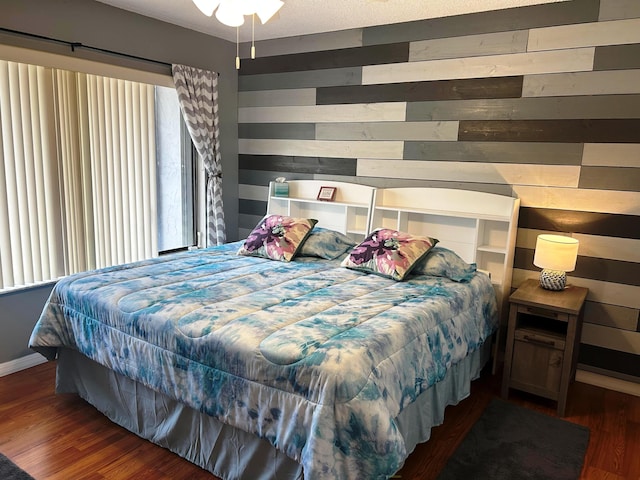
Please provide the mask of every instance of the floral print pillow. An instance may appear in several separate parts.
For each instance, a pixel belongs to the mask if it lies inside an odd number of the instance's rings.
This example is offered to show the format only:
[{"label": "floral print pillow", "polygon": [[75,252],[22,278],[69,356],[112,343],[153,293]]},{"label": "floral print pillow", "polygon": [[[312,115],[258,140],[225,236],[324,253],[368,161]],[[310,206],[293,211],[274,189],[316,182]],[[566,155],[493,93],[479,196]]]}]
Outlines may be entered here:
[{"label": "floral print pillow", "polygon": [[256,256],[281,261],[291,261],[298,251],[317,222],[315,219],[296,218],[280,215],[271,215],[262,219],[249,235],[243,245],[238,252],[238,255]]},{"label": "floral print pillow", "polygon": [[401,281],[407,276],[418,261],[425,256],[439,240],[424,236],[417,236],[389,229],[378,229],[369,235],[363,242],[356,246],[344,260],[342,266],[352,269],[385,276],[397,281]]}]

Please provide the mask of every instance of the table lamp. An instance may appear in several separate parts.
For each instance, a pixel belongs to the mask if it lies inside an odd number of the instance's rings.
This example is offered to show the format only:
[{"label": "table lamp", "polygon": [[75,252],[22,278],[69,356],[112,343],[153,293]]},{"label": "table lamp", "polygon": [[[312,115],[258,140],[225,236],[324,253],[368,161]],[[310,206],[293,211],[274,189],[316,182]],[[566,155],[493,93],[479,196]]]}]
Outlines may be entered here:
[{"label": "table lamp", "polygon": [[543,269],[540,275],[540,285],[544,288],[550,290],[564,290],[566,283],[566,271],[574,271],[576,263],[579,243],[576,239],[564,236],[547,234],[538,235],[536,245],[533,263],[534,265]]}]

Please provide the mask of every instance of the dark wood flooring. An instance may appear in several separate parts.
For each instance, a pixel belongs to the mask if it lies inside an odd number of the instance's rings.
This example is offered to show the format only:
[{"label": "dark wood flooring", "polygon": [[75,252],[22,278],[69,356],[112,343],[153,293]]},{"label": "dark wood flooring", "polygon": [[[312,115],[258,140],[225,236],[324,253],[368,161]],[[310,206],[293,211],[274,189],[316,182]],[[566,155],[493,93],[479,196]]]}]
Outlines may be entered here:
[{"label": "dark wood flooring", "polygon": [[[77,479],[142,480],[214,480],[212,475],[172,453],[136,436],[112,423],[92,407],[74,395],[54,395],[55,364],[51,362],[0,378],[0,451],[37,479],[73,480]],[[570,389],[566,420],[590,427],[591,435],[581,479],[605,480],[640,479],[640,398],[575,382]],[[456,406],[448,407],[444,424],[433,429],[431,441],[417,447],[395,478],[427,480],[435,479],[445,463],[492,398],[499,395],[499,375],[485,374],[473,384],[471,396]],[[512,391],[509,401],[555,416],[555,403],[550,401]]]}]

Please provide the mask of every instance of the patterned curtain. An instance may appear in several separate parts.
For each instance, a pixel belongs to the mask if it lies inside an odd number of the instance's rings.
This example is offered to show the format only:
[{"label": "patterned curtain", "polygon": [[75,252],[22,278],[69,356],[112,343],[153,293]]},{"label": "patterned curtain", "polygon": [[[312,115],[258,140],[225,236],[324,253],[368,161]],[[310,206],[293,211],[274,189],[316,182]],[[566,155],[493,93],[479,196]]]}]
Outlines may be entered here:
[{"label": "patterned curtain", "polygon": [[220,146],[219,137],[218,94],[217,89],[218,77],[217,73],[188,66],[172,65],[173,79],[178,95],[180,107],[189,132],[199,155],[203,160],[206,176],[207,230],[207,246],[219,245],[225,243],[226,239],[222,194],[222,176]]}]

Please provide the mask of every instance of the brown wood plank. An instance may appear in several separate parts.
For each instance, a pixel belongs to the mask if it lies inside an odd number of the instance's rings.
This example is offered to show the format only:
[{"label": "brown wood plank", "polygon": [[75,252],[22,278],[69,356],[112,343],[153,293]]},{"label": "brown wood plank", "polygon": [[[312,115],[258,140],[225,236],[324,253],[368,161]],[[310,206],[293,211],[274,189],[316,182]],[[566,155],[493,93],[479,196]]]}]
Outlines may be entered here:
[{"label": "brown wood plank", "polygon": [[264,57],[242,60],[239,75],[247,75],[301,71],[384,64],[407,62],[409,57],[409,42],[402,42],[391,44],[349,48],[334,50]]},{"label": "brown wood plank", "polygon": [[578,120],[464,120],[460,122],[458,140],[469,141],[495,141],[516,142],[520,141],[543,142],[592,143],[640,143],[640,119],[583,119]]},{"label": "brown wood plank", "polygon": [[640,44],[632,44],[628,45],[621,45],[601,46],[596,48],[594,59],[594,70],[612,70],[635,69],[640,68]]},{"label": "brown wood plank", "polygon": [[[21,467],[38,479],[65,480],[73,478],[123,480],[133,478],[147,480],[213,480],[218,478],[165,449],[142,439],[114,424],[88,404],[75,395],[56,395],[53,391],[55,363],[46,363],[30,369],[0,378],[0,450]],[[591,432],[581,480],[610,479],[636,479],[640,477],[640,398],[575,382],[570,388],[565,420],[588,426]],[[395,478],[417,480],[434,480],[492,398],[499,396],[501,375],[492,376],[485,371],[481,378],[472,384],[471,395],[456,406],[447,407],[444,425],[432,429],[432,437],[427,443],[418,445]],[[555,402],[513,390],[510,394],[509,401],[555,417]]]},{"label": "brown wood plank", "polygon": [[389,84],[369,85],[357,85],[326,87],[318,87],[316,93],[316,101],[317,105],[368,103],[401,101],[414,102],[419,101],[481,99],[520,98],[522,92],[523,76],[518,76],[507,77],[445,80],[418,82],[406,82]]},{"label": "brown wood plank", "polygon": [[[596,280],[613,283],[628,285],[640,286],[640,263],[611,259],[586,256],[579,256],[577,261],[575,270],[571,272],[571,276]],[[514,268],[529,270],[540,270],[533,265],[533,261],[535,250],[526,248],[517,247],[515,251],[514,260]]]},{"label": "brown wood plank", "polygon": [[640,239],[640,216],[631,215],[602,213],[528,207],[520,207],[518,224],[520,228],[589,234],[623,238]]},{"label": "brown wood plank", "polygon": [[239,169],[245,170],[282,171],[296,173],[356,176],[356,164],[357,160],[352,158],[335,158],[313,157],[290,156],[268,155],[241,155],[239,157]]}]

